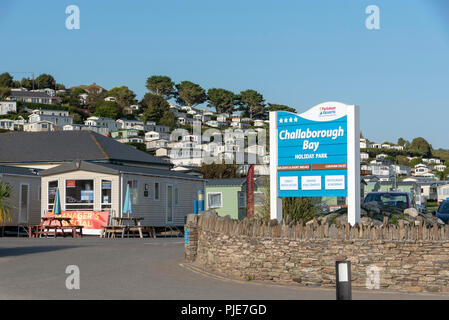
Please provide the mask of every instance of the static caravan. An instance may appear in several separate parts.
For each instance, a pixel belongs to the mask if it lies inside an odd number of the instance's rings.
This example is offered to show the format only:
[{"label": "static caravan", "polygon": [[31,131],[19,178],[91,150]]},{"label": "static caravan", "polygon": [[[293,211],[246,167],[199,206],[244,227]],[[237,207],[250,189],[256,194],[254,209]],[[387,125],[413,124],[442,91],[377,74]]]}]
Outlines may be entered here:
[{"label": "static caravan", "polygon": [[28,168],[5,166],[0,166],[0,182],[7,183],[11,186],[11,193],[6,202],[10,207],[11,220],[9,221],[3,217],[2,222],[3,220],[2,226],[7,227],[27,226],[29,224],[40,224],[40,211],[41,177],[37,174],[37,170]]},{"label": "static caravan", "polygon": [[[170,170],[108,163],[96,163],[84,161],[74,161],[40,172],[42,179],[42,200],[41,211],[43,216],[52,210],[56,192],[59,190],[62,211],[70,214],[95,215],[107,213],[111,217],[126,217],[127,213],[123,213],[123,205],[125,201],[127,186],[129,186],[130,198],[132,206],[132,216],[144,218],[141,225],[158,227],[171,226],[184,226],[186,215],[193,212],[193,200],[197,199],[199,190],[204,190],[204,180],[198,177]],[[100,230],[90,230],[92,234],[96,234]],[[90,228],[85,228],[88,235]]]}]

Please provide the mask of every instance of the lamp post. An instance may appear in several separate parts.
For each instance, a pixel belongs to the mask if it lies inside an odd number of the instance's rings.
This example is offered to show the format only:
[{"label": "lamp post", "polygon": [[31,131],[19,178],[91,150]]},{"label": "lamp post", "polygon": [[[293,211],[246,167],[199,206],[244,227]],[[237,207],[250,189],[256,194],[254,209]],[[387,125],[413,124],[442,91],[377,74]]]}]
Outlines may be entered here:
[{"label": "lamp post", "polygon": [[336,261],[336,300],[352,300],[351,276],[351,265],[350,261]]}]

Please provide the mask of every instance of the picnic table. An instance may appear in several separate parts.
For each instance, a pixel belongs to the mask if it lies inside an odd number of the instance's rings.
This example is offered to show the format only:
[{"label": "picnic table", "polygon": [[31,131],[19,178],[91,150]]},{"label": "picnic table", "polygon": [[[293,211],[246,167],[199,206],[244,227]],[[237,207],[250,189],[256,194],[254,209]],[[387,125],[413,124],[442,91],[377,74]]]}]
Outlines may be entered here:
[{"label": "picnic table", "polygon": [[140,233],[139,234],[140,238],[143,238],[143,233],[146,232],[151,236],[155,237],[155,232],[154,227],[146,226],[141,226],[141,220],[145,219],[142,217],[113,217],[112,219],[115,223],[111,224],[113,225],[104,226],[100,236],[101,238],[108,235],[114,238],[116,233],[121,234],[123,239],[126,231],[129,237],[129,232],[132,232],[134,237],[136,232]]},{"label": "picnic table", "polygon": [[59,235],[65,236],[69,234],[64,231],[70,229],[73,238],[82,237],[83,226],[75,225],[71,224],[71,218],[67,217],[41,217],[41,225],[32,225],[28,226],[29,232],[29,237],[37,237],[41,235],[47,236],[52,233],[55,238]]}]

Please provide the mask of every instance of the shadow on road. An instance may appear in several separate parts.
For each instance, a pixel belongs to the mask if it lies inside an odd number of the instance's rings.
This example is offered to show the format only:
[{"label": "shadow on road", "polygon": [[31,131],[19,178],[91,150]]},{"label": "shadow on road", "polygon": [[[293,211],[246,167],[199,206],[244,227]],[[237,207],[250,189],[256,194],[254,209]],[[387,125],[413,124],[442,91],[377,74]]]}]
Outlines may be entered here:
[{"label": "shadow on road", "polygon": [[55,251],[62,250],[70,249],[74,248],[78,248],[80,246],[71,246],[67,245],[65,246],[30,246],[24,247],[4,248],[0,248],[0,257],[15,256],[19,256],[23,255],[39,253]]}]

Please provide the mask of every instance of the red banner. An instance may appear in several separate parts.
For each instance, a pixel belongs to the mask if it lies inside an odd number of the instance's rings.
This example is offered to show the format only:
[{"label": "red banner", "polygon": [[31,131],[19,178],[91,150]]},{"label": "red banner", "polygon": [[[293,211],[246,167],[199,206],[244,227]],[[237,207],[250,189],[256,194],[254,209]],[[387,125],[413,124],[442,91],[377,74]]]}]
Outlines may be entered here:
[{"label": "red banner", "polygon": [[[77,225],[84,226],[84,229],[96,229],[101,230],[101,227],[107,225],[109,220],[109,211],[64,211],[59,215],[54,215],[50,212],[47,212],[47,217],[64,217],[71,218],[70,222],[73,225]],[[63,221],[63,225],[67,225],[67,223]]]},{"label": "red banner", "polygon": [[254,216],[254,165],[250,165],[247,176],[247,192],[246,196],[247,202],[246,206],[247,208],[247,217],[251,217]]}]

